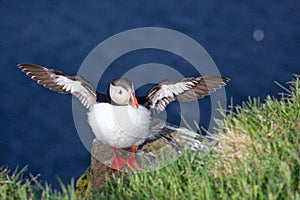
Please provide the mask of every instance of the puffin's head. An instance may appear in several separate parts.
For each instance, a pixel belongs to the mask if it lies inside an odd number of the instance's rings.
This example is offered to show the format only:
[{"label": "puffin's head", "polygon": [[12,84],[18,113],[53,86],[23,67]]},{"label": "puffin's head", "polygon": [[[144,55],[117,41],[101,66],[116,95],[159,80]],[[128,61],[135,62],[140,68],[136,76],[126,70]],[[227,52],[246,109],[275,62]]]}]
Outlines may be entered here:
[{"label": "puffin's head", "polygon": [[110,96],[113,102],[118,105],[130,105],[136,108],[138,108],[138,102],[135,96],[134,87],[131,81],[125,78],[117,78],[119,79],[115,79],[110,83],[109,92]]}]

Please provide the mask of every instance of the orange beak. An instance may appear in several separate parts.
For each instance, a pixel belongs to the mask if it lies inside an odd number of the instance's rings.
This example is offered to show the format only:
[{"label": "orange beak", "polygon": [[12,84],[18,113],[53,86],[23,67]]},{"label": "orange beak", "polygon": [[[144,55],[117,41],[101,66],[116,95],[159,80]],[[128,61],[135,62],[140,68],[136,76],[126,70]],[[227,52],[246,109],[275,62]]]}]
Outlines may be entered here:
[{"label": "orange beak", "polygon": [[131,99],[132,97],[132,106],[138,108],[138,102],[136,97],[134,93],[132,91],[131,95],[132,95]]}]

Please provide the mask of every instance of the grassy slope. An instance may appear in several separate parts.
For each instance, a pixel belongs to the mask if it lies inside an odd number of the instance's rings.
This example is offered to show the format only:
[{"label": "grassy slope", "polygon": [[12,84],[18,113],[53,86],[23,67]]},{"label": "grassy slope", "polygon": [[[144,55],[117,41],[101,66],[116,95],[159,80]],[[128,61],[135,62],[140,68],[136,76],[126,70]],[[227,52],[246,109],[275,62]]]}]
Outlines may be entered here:
[{"label": "grassy slope", "polygon": [[[142,173],[107,181],[108,186],[99,193],[95,193],[93,197],[99,197],[111,199],[120,199],[120,197],[128,199],[215,199],[300,199],[300,82],[298,77],[297,81],[291,82],[289,92],[279,101],[269,96],[263,104],[257,99],[252,99],[240,106],[234,108],[232,112],[226,112],[226,121],[220,123],[220,135],[211,136],[218,140],[218,144],[210,154],[203,158],[198,158],[193,152],[188,152],[177,161],[162,170],[149,173]],[[63,188],[63,192],[57,192],[48,187],[41,186],[34,178],[23,180],[19,172],[9,175],[4,168],[0,173],[0,199],[4,199],[4,197],[34,199],[38,196],[44,199],[73,199],[75,195],[73,184]]]}]

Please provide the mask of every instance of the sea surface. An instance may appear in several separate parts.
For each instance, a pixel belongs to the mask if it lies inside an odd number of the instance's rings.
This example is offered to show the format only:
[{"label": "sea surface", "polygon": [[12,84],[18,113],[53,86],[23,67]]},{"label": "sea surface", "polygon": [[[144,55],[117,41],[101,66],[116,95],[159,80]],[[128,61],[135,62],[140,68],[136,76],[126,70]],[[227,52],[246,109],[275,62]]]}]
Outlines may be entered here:
[{"label": "sea surface", "polygon": [[[72,109],[72,99],[70,95],[61,95],[45,89],[28,78],[17,67],[17,63],[33,63],[61,70],[70,75],[75,75],[85,58],[93,48],[106,39],[114,35],[129,29],[144,27],[162,27],[178,31],[192,38],[204,47],[214,61],[222,75],[231,79],[226,88],[227,102],[233,101],[234,106],[251,97],[259,97],[263,100],[268,95],[272,95],[278,98],[283,89],[276,85],[274,80],[284,84],[293,78],[293,73],[300,75],[300,2],[295,0],[281,2],[277,1],[201,1],[192,0],[182,1],[90,1],[86,2],[78,1],[1,1],[0,12],[0,86],[1,90],[0,101],[0,166],[7,166],[12,169],[28,165],[29,171],[34,175],[41,174],[40,180],[46,181],[52,185],[58,186],[57,176],[61,178],[64,183],[69,183],[72,177],[78,178],[90,164],[90,155],[78,136],[73,120]],[[109,72],[110,76],[120,74],[120,69],[128,68],[148,63],[158,63],[175,67],[182,67],[189,76],[193,75],[190,63],[178,56],[159,50],[152,49],[137,51],[124,55],[111,64],[115,67]],[[210,98],[199,101],[201,112],[201,123],[206,128],[210,115]],[[169,110],[173,115],[168,116],[170,122],[176,123],[178,119],[177,111],[178,107],[175,102]],[[98,84],[98,90],[102,92],[106,91],[109,79]],[[145,94],[146,87],[138,91]],[[140,81],[141,77],[137,76],[135,81]]]}]

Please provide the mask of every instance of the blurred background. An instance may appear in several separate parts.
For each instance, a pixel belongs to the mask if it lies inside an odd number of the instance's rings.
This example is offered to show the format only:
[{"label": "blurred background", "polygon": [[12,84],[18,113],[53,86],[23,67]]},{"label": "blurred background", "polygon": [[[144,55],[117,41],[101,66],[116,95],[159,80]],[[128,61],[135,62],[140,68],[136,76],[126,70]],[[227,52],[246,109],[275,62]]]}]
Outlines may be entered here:
[{"label": "blurred background", "polygon": [[[279,97],[278,93],[284,91],[273,82],[285,83],[293,78],[293,73],[300,74],[300,2],[295,0],[281,2],[277,1],[248,1],[243,3],[239,1],[204,1],[188,0],[184,1],[90,1],[86,2],[46,1],[1,1],[0,12],[0,65],[0,85],[1,89],[0,108],[0,166],[8,166],[12,169],[28,165],[32,174],[42,174],[41,179],[57,187],[58,183],[56,176],[60,177],[64,183],[68,183],[72,177],[77,178],[82,174],[89,165],[90,156],[78,137],[73,121],[72,112],[71,96],[58,94],[45,89],[28,78],[17,67],[17,63],[33,63],[57,69],[71,75],[75,75],[83,60],[94,47],[104,40],[113,35],[126,30],[134,28],[151,26],[169,28],[183,33],[199,42],[208,52],[218,67],[222,75],[231,78],[231,82],[226,87],[228,101],[232,96],[234,104],[240,104],[250,96],[264,98],[269,94]],[[146,50],[131,53],[121,57],[112,64],[116,66],[134,66],[152,62],[160,63],[172,66],[190,65],[180,57],[156,50]],[[206,113],[205,108],[201,115],[201,119]],[[209,102],[209,97],[205,101]],[[206,122],[204,118],[204,127]]]}]

